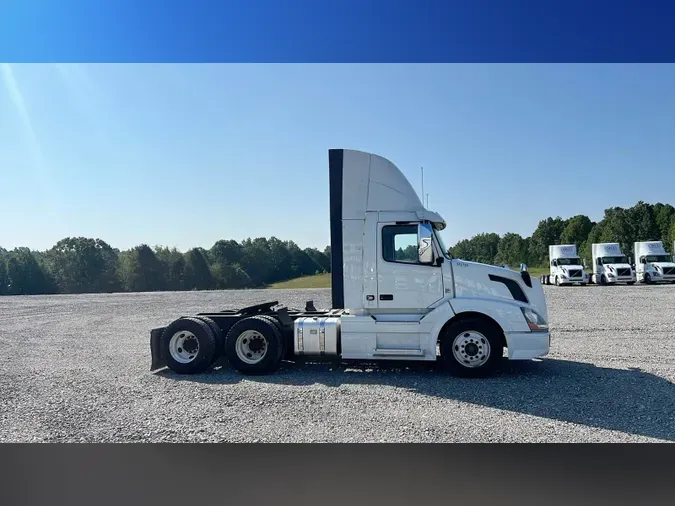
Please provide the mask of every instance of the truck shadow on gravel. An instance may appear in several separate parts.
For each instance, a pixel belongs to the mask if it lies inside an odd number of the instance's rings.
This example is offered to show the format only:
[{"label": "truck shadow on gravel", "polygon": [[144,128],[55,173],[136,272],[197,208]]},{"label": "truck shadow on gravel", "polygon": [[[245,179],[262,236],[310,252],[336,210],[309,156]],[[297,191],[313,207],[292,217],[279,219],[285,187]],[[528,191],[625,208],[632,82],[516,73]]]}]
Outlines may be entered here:
[{"label": "truck shadow on gravel", "polygon": [[450,377],[435,369],[434,364],[362,363],[339,364],[311,363],[299,364],[285,363],[277,373],[264,376],[244,376],[225,365],[216,364],[214,369],[206,373],[193,376],[183,376],[164,370],[155,374],[167,379],[212,384],[234,384],[244,380],[270,384],[300,386],[322,385],[336,388],[345,385],[372,385],[402,388],[431,397],[453,400],[571,423],[675,442],[675,385],[666,379],[638,369],[626,370],[600,367],[587,363],[553,359],[545,359],[540,361],[514,362],[505,361],[503,371],[497,376],[476,380]]}]

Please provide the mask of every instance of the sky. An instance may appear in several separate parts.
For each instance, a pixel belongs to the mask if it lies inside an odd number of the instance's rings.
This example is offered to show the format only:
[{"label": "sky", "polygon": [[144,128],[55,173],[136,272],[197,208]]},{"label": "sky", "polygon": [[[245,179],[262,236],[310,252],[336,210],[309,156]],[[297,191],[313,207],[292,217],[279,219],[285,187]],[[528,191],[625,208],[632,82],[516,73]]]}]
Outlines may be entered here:
[{"label": "sky", "polygon": [[196,246],[210,248],[216,240],[264,236],[294,241],[303,248],[329,245],[328,148],[358,149],[379,154],[397,165],[421,194],[421,166],[430,209],[440,213],[449,225],[442,235],[447,245],[482,232],[531,234],[541,218],[585,214],[598,221],[607,207],[633,205],[638,201],[675,203],[675,65],[457,64],[98,64],[0,64],[0,246],[10,249],[21,245],[44,251],[66,236],[97,237],[122,250],[141,244],[174,246],[183,251]]}]

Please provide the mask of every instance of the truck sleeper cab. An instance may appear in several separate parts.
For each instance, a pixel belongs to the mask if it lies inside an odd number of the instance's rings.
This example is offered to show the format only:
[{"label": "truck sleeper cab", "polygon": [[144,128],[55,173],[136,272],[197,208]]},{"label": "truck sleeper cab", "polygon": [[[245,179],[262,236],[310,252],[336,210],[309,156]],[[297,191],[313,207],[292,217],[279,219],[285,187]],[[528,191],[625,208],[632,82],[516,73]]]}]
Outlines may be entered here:
[{"label": "truck sleeper cab", "polygon": [[499,368],[506,348],[508,358],[514,360],[538,358],[548,354],[550,343],[546,302],[541,284],[530,276],[525,266],[519,271],[451,258],[438,232],[447,225],[441,216],[424,208],[410,183],[394,164],[378,155],[357,151],[336,149],[329,151],[332,305],[330,310],[317,310],[310,300],[304,310],[290,309],[271,302],[235,311],[222,311],[181,317],[166,326],[151,330],[152,371],[165,366],[179,373],[199,373],[211,366],[218,357],[225,356],[234,369],[246,374],[261,374],[274,372],[283,360],[318,358],[342,360],[438,361],[444,369],[457,376],[485,376]]}]

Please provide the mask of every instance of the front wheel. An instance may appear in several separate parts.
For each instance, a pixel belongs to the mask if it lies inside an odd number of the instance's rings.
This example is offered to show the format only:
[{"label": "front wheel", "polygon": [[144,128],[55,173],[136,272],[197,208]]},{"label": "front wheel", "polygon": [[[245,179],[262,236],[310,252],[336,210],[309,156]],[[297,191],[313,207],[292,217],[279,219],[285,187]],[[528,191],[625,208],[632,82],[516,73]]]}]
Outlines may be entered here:
[{"label": "front wheel", "polygon": [[456,322],[450,325],[443,333],[440,339],[440,365],[453,376],[464,377],[484,377],[495,372],[502,360],[503,354],[502,330],[492,324],[479,319],[470,319]]}]

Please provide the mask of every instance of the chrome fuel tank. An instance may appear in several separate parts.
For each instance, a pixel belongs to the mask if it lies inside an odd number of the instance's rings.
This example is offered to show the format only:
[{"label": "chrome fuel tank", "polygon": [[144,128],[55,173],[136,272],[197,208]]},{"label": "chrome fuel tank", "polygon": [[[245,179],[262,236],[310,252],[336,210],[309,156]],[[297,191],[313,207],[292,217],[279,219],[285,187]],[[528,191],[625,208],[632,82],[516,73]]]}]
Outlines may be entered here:
[{"label": "chrome fuel tank", "polygon": [[333,356],[338,355],[338,350],[340,334],[340,318],[336,317],[301,317],[294,321],[294,353],[297,355],[322,355]]}]

